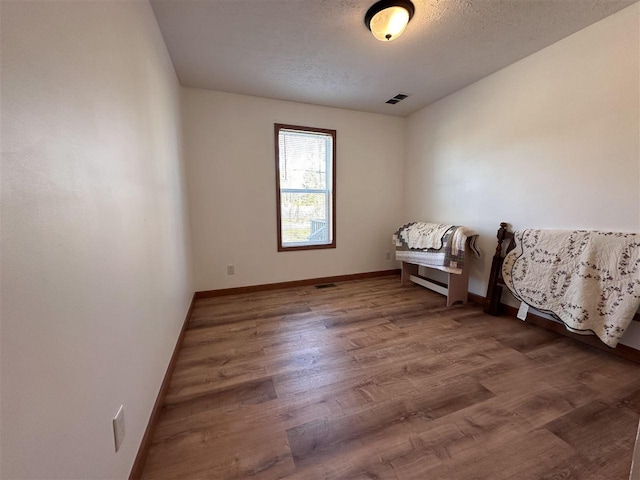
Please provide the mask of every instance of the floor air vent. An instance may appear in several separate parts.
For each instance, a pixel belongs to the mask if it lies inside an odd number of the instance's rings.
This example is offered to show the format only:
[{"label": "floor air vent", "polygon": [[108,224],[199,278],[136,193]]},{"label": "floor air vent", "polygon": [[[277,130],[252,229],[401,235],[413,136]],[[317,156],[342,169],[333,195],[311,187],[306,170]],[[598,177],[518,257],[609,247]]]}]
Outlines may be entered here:
[{"label": "floor air vent", "polygon": [[326,283],[328,284],[323,284],[315,285],[315,288],[319,289],[328,288],[336,287],[337,286],[333,283]]}]

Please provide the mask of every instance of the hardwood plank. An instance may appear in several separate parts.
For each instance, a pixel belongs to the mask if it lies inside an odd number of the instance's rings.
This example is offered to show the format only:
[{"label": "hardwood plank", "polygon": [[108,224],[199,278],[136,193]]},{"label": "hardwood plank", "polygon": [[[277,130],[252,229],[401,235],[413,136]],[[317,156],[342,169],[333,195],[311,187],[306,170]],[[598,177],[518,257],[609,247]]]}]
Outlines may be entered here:
[{"label": "hardwood plank", "polygon": [[423,478],[489,479],[494,480],[521,480],[525,479],[536,480],[543,478],[558,478],[557,471],[566,471],[566,464],[579,465],[581,459],[571,447],[548,431],[542,429],[529,432],[516,440],[485,452],[479,451],[459,462],[451,463],[428,469],[412,469],[411,474],[424,474]]},{"label": "hardwood plank", "polygon": [[270,432],[263,429],[254,431],[250,437],[236,433],[232,435],[218,435],[213,426],[196,432],[189,432],[154,443],[151,448],[142,478],[177,479],[214,478],[236,479],[255,478],[278,478],[294,472],[294,464],[283,432]]},{"label": "hardwood plank", "polygon": [[602,465],[621,462],[624,470],[629,473],[631,465],[632,453],[635,442],[635,436],[638,420],[638,414],[627,409],[620,404],[612,405],[605,401],[595,400],[555,420],[547,425],[547,429],[572,446],[583,456],[598,465]]},{"label": "hardwood plank", "polygon": [[320,478],[476,479],[519,480],[526,479],[627,480],[640,410],[640,387],[637,365],[518,320],[485,315],[477,305],[446,307],[446,298],[417,286],[401,287],[398,275],[338,283],[333,288],[317,289],[308,285],[283,290],[249,291],[196,301],[151,443],[142,479],[209,478],[315,479]]},{"label": "hardwood plank", "polygon": [[190,398],[186,397],[177,399],[172,403],[167,402],[163,408],[161,418],[156,429],[156,440],[164,439],[173,435],[200,430],[202,425],[207,425],[209,420],[222,414],[229,415],[248,406],[260,405],[278,398],[271,377],[228,387],[201,394]]},{"label": "hardwood plank", "polygon": [[385,404],[347,416],[334,419],[320,419],[286,430],[296,467],[319,461],[318,458],[325,458],[335,451],[345,448],[352,442],[361,442],[376,436],[393,427],[404,422],[412,423],[413,428],[421,428],[415,424],[421,424],[446,415],[487,399],[493,396],[490,392],[476,382],[464,377],[444,386],[432,389],[423,396],[406,401],[398,401]]}]

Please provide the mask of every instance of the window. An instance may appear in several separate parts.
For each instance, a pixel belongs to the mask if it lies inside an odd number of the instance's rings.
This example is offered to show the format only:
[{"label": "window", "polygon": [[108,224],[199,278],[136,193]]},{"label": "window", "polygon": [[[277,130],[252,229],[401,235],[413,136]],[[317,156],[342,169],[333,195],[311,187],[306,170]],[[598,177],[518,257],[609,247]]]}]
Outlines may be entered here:
[{"label": "window", "polygon": [[335,173],[336,131],[323,129],[279,124],[275,124],[276,181],[278,234],[278,251],[330,248],[336,248],[335,232]]}]

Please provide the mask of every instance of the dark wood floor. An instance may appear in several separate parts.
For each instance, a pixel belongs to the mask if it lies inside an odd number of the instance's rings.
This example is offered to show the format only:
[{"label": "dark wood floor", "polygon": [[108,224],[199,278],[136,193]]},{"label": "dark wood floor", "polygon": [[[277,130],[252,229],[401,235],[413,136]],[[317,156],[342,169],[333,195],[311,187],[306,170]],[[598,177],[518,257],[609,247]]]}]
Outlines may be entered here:
[{"label": "dark wood floor", "polygon": [[444,297],[416,286],[401,289],[398,276],[336,284],[335,288],[306,287],[201,300],[197,302],[145,466],[143,479],[192,479],[299,478],[503,480],[549,479],[627,480],[640,412],[640,366],[515,319],[485,316],[477,305],[446,308]]}]

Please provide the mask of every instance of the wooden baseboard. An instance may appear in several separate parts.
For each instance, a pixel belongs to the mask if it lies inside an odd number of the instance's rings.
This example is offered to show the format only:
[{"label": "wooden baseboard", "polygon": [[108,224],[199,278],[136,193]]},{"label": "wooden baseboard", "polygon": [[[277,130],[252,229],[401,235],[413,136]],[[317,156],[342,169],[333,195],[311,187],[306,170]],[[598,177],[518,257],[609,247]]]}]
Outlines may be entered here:
[{"label": "wooden baseboard", "polygon": [[365,279],[383,276],[400,275],[400,269],[389,270],[369,272],[317,278],[266,284],[248,286],[214,290],[200,291],[195,293],[195,300],[229,295],[250,293],[287,288],[321,284]]},{"label": "wooden baseboard", "polygon": [[173,352],[156,399],[144,434],[129,476],[129,480],[135,480],[140,479],[158,420],[176,363],[180,351],[183,343],[189,320],[191,316],[195,303],[196,297],[194,293]]},{"label": "wooden baseboard", "polygon": [[469,302],[483,306],[485,301],[485,297],[469,292],[468,295],[468,300]]},{"label": "wooden baseboard", "polygon": [[[595,336],[588,336],[576,334],[567,330],[563,324],[553,321],[530,312],[527,315],[526,322],[555,332],[596,348],[613,354],[634,362],[640,363],[640,351],[626,345],[618,344],[616,348],[612,348],[603,343]],[[500,303],[502,313],[513,318],[517,318],[518,308],[502,303]],[[469,301],[482,306],[485,304],[485,297],[473,293],[469,293]],[[638,321],[638,313],[633,319]]]}]

